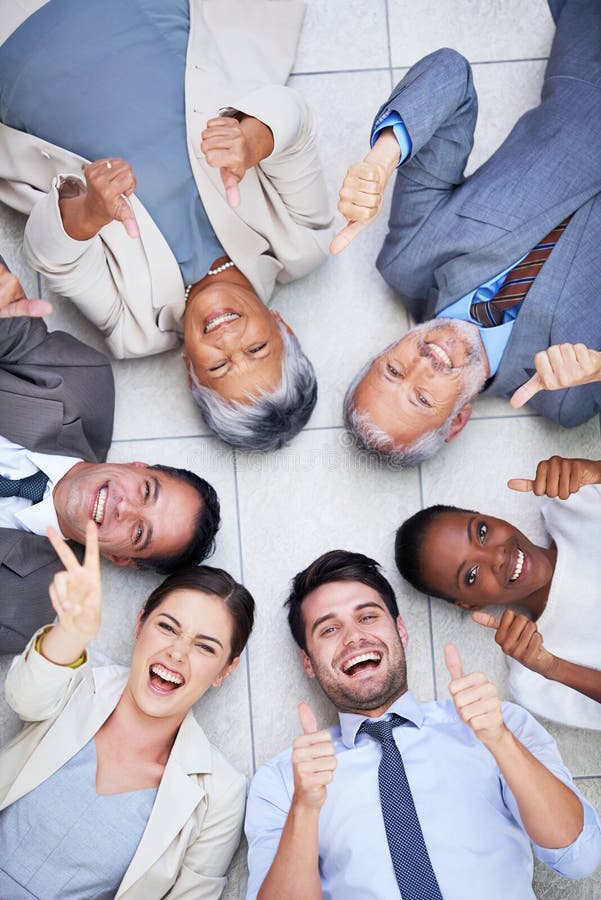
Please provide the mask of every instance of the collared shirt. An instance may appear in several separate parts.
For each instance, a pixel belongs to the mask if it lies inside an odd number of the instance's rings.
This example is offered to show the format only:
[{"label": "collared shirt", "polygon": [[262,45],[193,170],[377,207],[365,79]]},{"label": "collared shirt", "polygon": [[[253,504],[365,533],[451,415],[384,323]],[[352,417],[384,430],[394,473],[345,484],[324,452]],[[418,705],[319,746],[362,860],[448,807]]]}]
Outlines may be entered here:
[{"label": "collared shirt", "polygon": [[[95,3],[83,3],[79,0],[51,0],[23,22],[0,48],[0,117],[4,123],[65,148],[91,161],[105,157],[121,157],[131,164],[137,181],[136,193],[156,223],[177,260],[186,285],[204,277],[211,264],[224,253],[205,212],[190,165],[186,128],[184,82],[189,26],[189,0],[105,0]],[[198,147],[202,137],[196,133],[189,138]]]},{"label": "collared shirt", "polygon": [[[505,311],[503,321],[499,326],[484,327],[471,316],[470,309],[472,303],[492,299],[501,288],[508,274],[525,257],[522,257],[500,273],[438,313],[437,317],[454,318],[469,322],[477,327],[488,359],[491,377],[495,375],[498,369],[511,334],[514,323],[522,303]],[[375,143],[381,130],[391,126],[401,151],[398,167],[410,157],[412,150],[412,143],[407,129],[400,115],[394,111],[387,114],[382,114],[376,121],[372,130],[370,141],[372,148]]]},{"label": "collared shirt", "polygon": [[35,505],[27,498],[14,497],[0,498],[0,527],[22,530],[45,536],[47,527],[51,525],[61,534],[52,496],[55,487],[59,480],[75,465],[83,460],[77,458],[51,454],[36,453],[28,450],[0,435],[0,475],[12,479],[21,479],[42,470],[49,478],[43,499]]},{"label": "collared shirt", "polygon": [[[515,799],[491,754],[459,717],[452,701],[418,704],[409,691],[388,708],[408,720],[394,731],[395,741],[401,753],[430,857],[444,900],[533,900],[531,842],[523,827]],[[358,734],[364,716],[340,713],[340,727],[331,729],[338,765],[319,816],[319,869],[324,900],[391,900],[399,895],[387,842],[379,799],[378,770],[381,754],[380,744],[365,734]],[[584,804],[585,820],[581,835],[567,848],[551,850],[533,846],[537,857],[560,873],[572,879],[589,875],[601,860],[601,824],[592,806],[575,790],[552,737],[525,710],[510,703],[503,703],[504,721],[523,745],[562,781],[573,788]],[[247,900],[255,897],[273,861],[294,791],[290,749],[259,768],[251,786],[246,817],[250,874]]]}]

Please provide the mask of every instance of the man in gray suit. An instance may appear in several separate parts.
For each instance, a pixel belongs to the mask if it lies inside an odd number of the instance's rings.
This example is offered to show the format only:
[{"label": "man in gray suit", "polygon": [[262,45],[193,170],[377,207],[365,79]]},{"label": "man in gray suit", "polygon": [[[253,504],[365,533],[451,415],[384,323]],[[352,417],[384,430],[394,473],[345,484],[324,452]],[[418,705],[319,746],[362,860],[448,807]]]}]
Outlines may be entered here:
[{"label": "man in gray suit", "polygon": [[219,522],[219,504],[214,489],[205,481],[189,471],[137,463],[126,464],[104,463],[113,433],[114,387],[110,363],[103,355],[61,331],[49,332],[39,316],[50,311],[46,301],[26,299],[18,280],[0,264],[0,652],[20,652],[35,629],[49,620],[52,613],[47,588],[55,572],[63,568],[45,535],[48,525],[55,525],[66,538],[83,543],[87,521],[92,517],[98,525],[101,553],[120,566],[149,567],[165,572],[187,562],[198,562],[211,552]]},{"label": "man in gray suit", "polygon": [[[582,423],[601,410],[601,268],[598,251],[601,240],[601,168],[598,161],[601,132],[601,7],[597,0],[557,0],[549,5],[558,25],[545,76],[541,105],[522,116],[499,150],[468,179],[463,174],[472,144],[478,108],[469,63],[454,50],[439,50],[413,66],[378,112],[372,130],[372,149],[363,162],[349,169],[340,196],[339,208],[350,223],[335,239],[330,249],[336,254],[377,215],[386,183],[398,165],[388,232],[376,264],[381,274],[401,296],[419,325],[367,364],[346,392],[345,419],[361,445],[378,451],[398,464],[418,463],[459,433],[471,416],[471,399],[482,390],[488,395],[512,397],[514,406],[530,400],[537,412],[568,428]],[[522,283],[522,294],[501,303]]]}]

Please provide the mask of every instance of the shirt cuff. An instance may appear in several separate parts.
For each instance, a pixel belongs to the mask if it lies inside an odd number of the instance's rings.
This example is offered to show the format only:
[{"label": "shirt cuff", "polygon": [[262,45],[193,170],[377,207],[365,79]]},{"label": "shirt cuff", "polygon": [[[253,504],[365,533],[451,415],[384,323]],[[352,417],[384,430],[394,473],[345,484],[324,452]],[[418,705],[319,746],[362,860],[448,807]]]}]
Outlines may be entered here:
[{"label": "shirt cuff", "polygon": [[391,127],[399,145],[400,149],[400,159],[397,168],[411,155],[412,147],[412,143],[405,125],[401,117],[397,112],[392,111],[374,126],[370,139],[370,146],[373,147],[377,139],[380,132],[387,127]]},{"label": "shirt cuff", "polygon": [[565,848],[551,849],[535,846],[536,854],[540,861],[544,863],[567,878],[576,879],[586,877],[593,873],[601,860],[601,824],[595,811],[580,794],[579,798],[583,804],[584,814],[584,819],[582,831],[572,844]]}]

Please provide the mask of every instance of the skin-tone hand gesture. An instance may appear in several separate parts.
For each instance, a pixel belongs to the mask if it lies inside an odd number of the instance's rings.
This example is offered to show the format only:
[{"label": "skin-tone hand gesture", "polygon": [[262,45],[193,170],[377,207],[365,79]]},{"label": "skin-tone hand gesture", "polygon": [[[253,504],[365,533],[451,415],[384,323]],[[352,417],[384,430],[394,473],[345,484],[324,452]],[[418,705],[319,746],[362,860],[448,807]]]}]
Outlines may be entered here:
[{"label": "skin-tone hand gesture", "polygon": [[601,460],[590,460],[579,458],[564,458],[557,455],[538,463],[534,480],[519,478],[508,480],[507,485],[510,489],[523,492],[532,491],[538,496],[546,496],[566,500],[572,494],[577,492],[583,485],[601,483]]},{"label": "skin-tone hand gesture", "polygon": [[237,118],[221,116],[208,120],[207,125],[201,135],[201,149],[205,156],[208,165],[219,169],[226,193],[228,203],[233,209],[240,205],[240,194],[238,185],[247,171],[273,152],[274,142],[272,133],[268,126],[253,117],[244,117],[239,122]]},{"label": "skin-tone hand gesture", "polygon": [[102,594],[98,540],[98,529],[94,521],[88,521],[86,529],[86,545],[84,561],[81,565],[70,548],[53,527],[48,528],[48,538],[66,570],[56,574],[49,588],[50,599],[58,618],[58,624],[46,634],[42,642],[41,651],[45,657],[58,664],[67,665],[79,657],[100,629]]},{"label": "skin-tone hand gesture", "polygon": [[331,736],[328,730],[317,730],[316,718],[308,704],[300,702],[298,711],[303,734],[295,739],[293,746],[292,761],[295,791],[294,802],[308,808],[321,809],[327,797],[327,785],[331,783],[337,763]]},{"label": "skin-tone hand gesture", "polygon": [[69,196],[68,186],[61,190],[59,203],[64,229],[69,236],[76,240],[88,240],[97,235],[101,228],[113,221],[120,221],[131,238],[139,238],[139,229],[127,198],[135,191],[136,181],[132,168],[126,161],[116,158],[99,160],[85,167],[86,193],[75,196]]},{"label": "skin-tone hand gesture", "polygon": [[478,738],[489,748],[502,740],[507,730],[502,717],[501,704],[496,688],[484,673],[472,673],[464,676],[461,658],[455,645],[449,644],[444,647],[445,664],[451,678],[449,689],[459,715],[472,729]]},{"label": "skin-tone hand gesture", "polygon": [[472,612],[472,619],[478,624],[495,630],[495,640],[505,654],[516,660],[529,669],[546,677],[552,676],[557,658],[544,647],[543,638],[537,628],[536,624],[523,614],[517,614],[509,609],[504,611],[500,619],[482,611]]},{"label": "skin-tone hand gesture", "polygon": [[368,227],[378,214],[382,206],[385,188],[400,158],[400,149],[391,127],[382,131],[373,147],[362,162],[352,165],[348,170],[340,191],[338,209],[347,221],[347,225],[339,232],[330,244],[330,253],[336,255],[347,247],[361,231]]},{"label": "skin-tone hand gesture", "polygon": [[601,352],[587,347],[583,343],[573,344],[567,343],[553,346],[536,354],[534,360],[536,372],[526,383],[516,390],[510,400],[510,405],[515,408],[521,407],[541,390],[554,390],[578,386],[601,380]]},{"label": "skin-tone hand gesture", "polygon": [[50,314],[53,306],[47,301],[42,299],[28,299],[17,277],[8,270],[5,266],[0,263],[0,318],[23,317],[39,317]]}]

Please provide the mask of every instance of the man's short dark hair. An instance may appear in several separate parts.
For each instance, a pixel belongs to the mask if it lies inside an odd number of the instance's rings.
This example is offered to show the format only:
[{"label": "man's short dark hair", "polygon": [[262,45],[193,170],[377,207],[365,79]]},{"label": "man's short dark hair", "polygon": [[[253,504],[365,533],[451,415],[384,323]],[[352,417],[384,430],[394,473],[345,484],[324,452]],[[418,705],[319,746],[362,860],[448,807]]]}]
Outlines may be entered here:
[{"label": "man's short dark hair", "polygon": [[379,563],[363,554],[340,550],[333,550],[322,555],[306,568],[294,577],[290,593],[285,603],[288,608],[288,622],[293,636],[297,644],[306,652],[305,622],[302,613],[302,604],[307,595],[323,585],[330,583],[346,581],[355,581],[366,585],[377,592],[385,604],[392,617],[396,619],[399,614],[396,598],[391,585],[381,573]]},{"label": "man's short dark hair", "polygon": [[[425,579],[422,569],[422,548],[428,531],[439,517],[449,513],[472,513],[472,511],[450,505],[437,504],[419,511],[403,522],[397,531],[395,541],[395,561],[401,576],[415,588],[425,594],[438,597],[442,596]],[[440,598],[454,603],[454,598],[442,597]]]},{"label": "man's short dark hair", "polygon": [[199,510],[195,520],[192,539],[181,553],[171,556],[154,556],[142,559],[134,559],[138,568],[149,568],[162,574],[169,574],[186,565],[198,565],[215,551],[215,536],[220,526],[220,506],[218,497],[214,489],[207,481],[190,470],[156,464],[148,467],[153,470],[164,472],[170,477],[189,485],[197,492],[200,502]]}]

